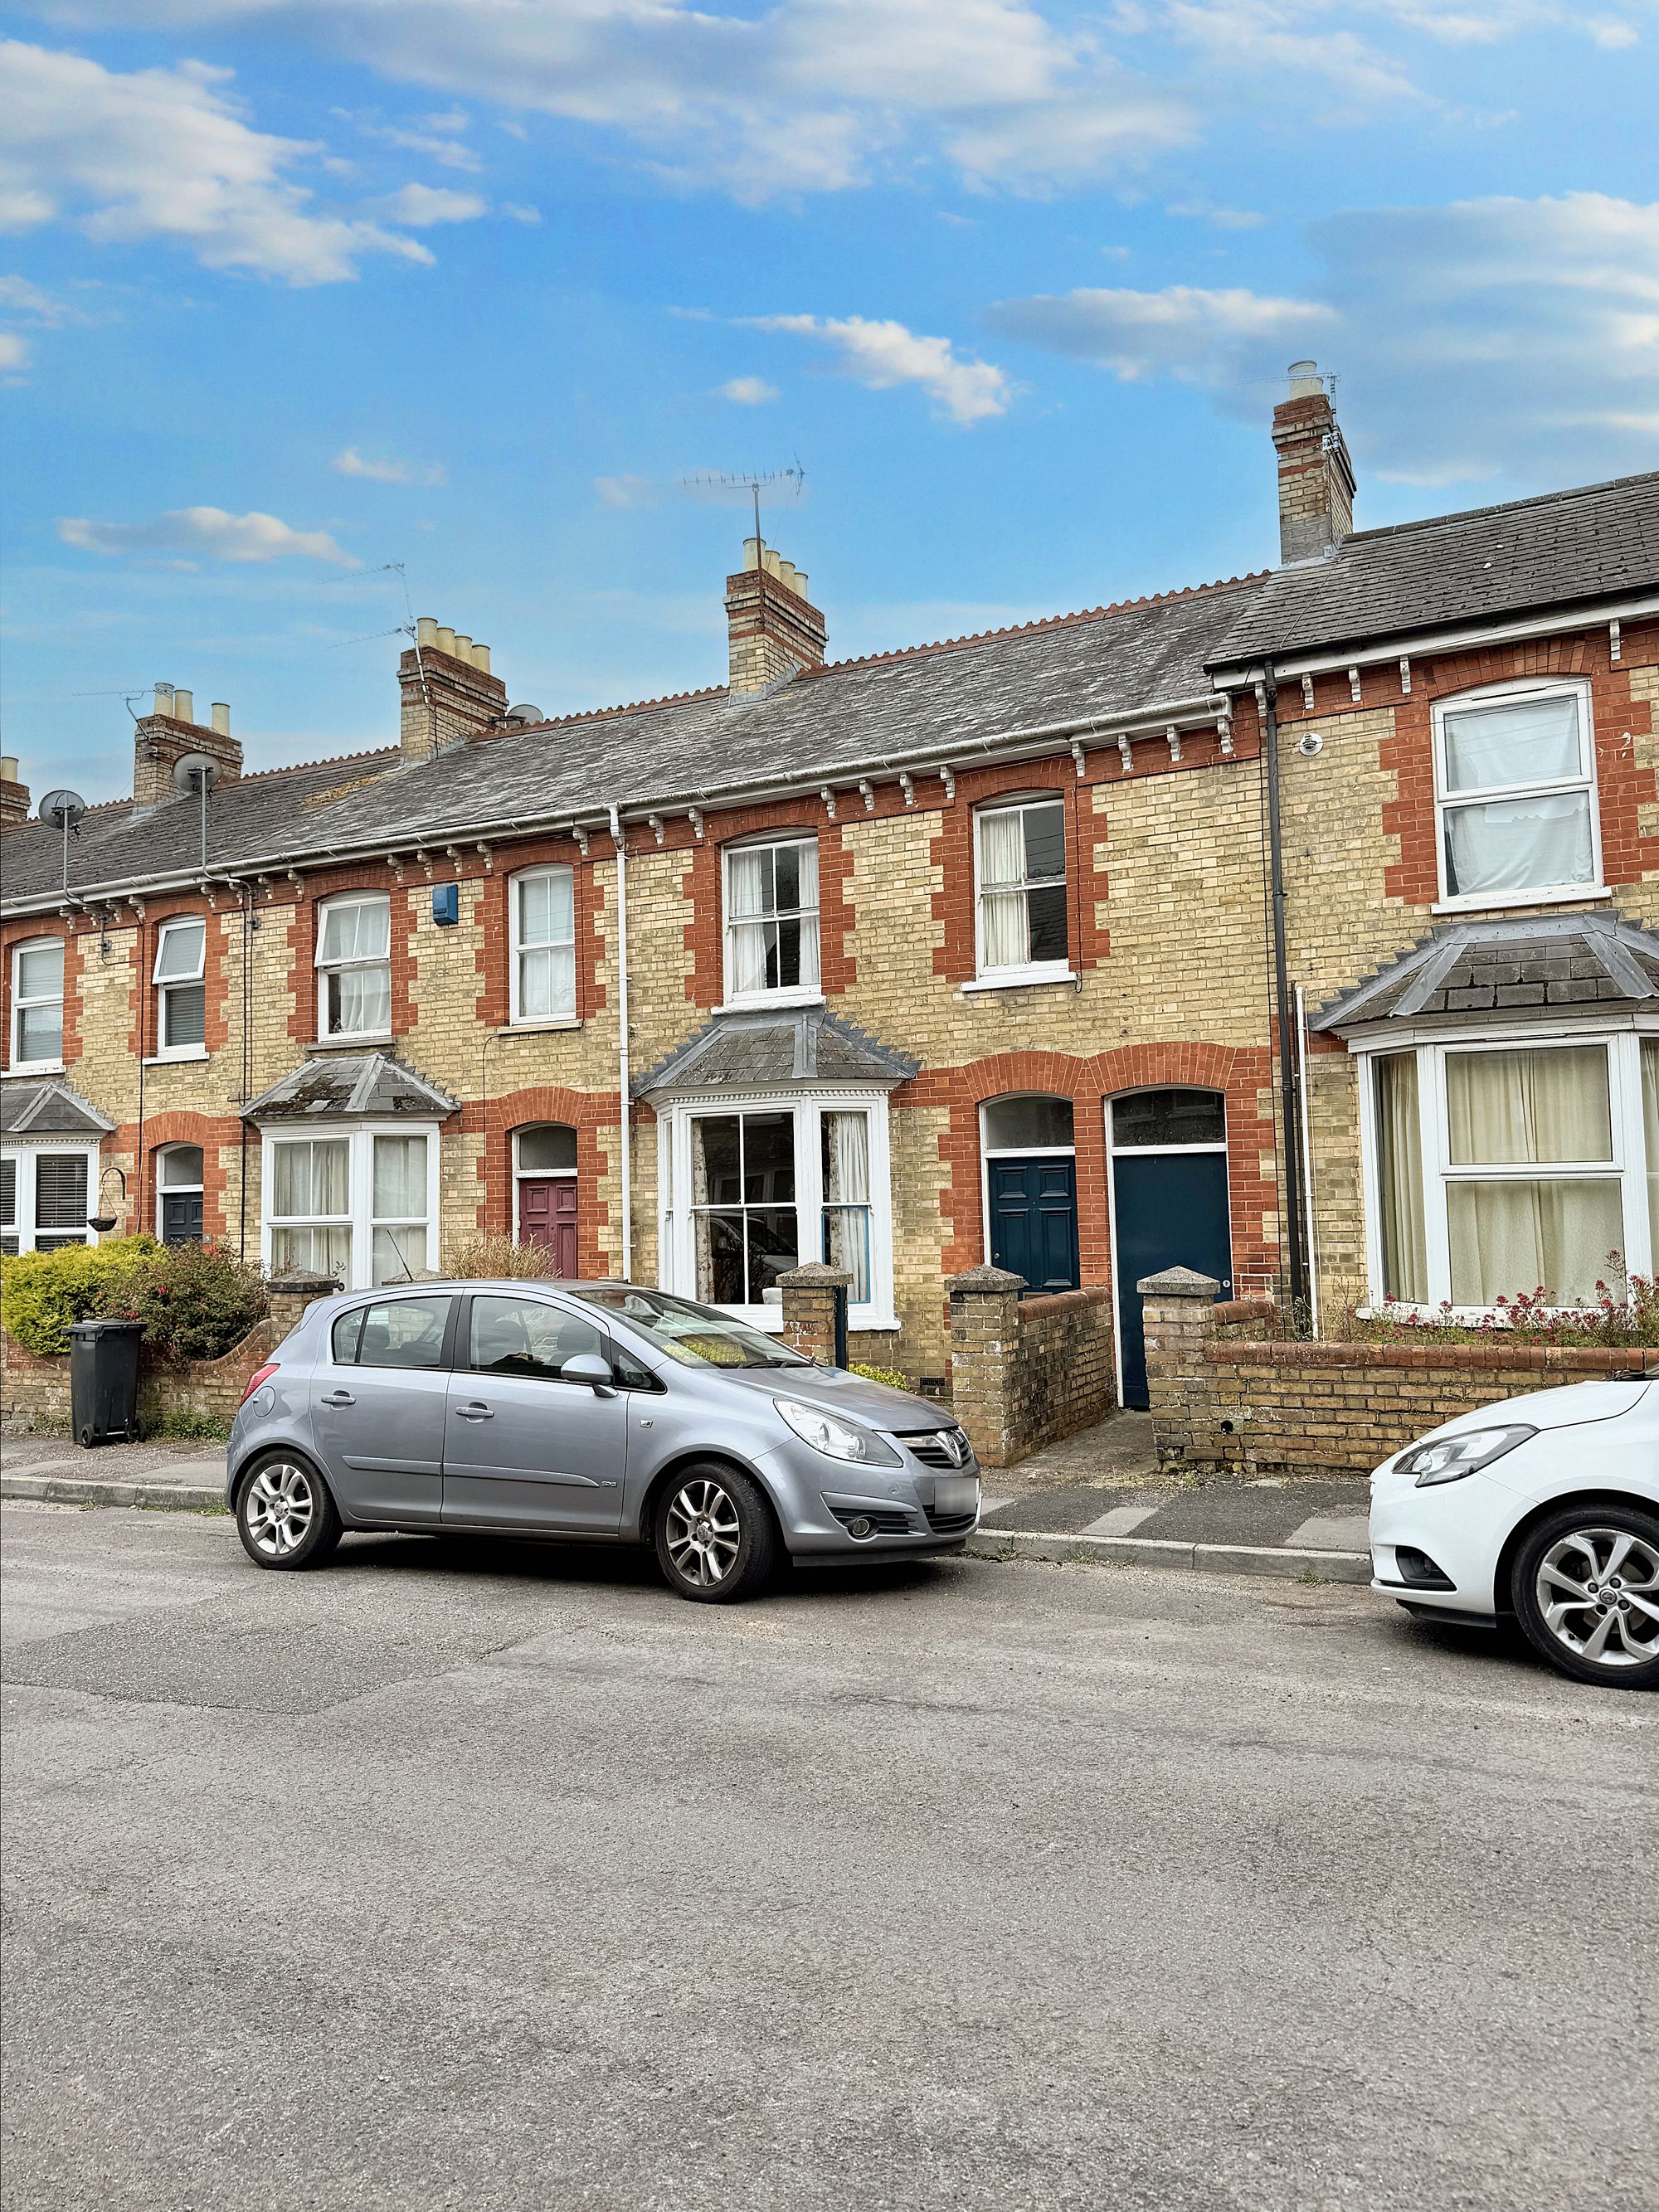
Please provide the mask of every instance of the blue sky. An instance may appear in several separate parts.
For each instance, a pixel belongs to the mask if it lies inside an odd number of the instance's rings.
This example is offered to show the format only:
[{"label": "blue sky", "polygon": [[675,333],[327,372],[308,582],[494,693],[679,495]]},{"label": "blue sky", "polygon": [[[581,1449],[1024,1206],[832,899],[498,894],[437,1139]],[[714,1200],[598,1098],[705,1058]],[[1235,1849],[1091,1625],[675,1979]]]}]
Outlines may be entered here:
[{"label": "blue sky", "polygon": [[555,713],[721,680],[721,579],[738,562],[743,511],[684,483],[702,473],[805,467],[805,492],[769,507],[767,532],[809,575],[837,658],[1262,567],[1276,549],[1268,412],[1294,356],[1334,369],[1367,526],[1659,465],[1659,205],[1653,155],[1659,1],[1127,0],[1100,10],[988,0],[46,0],[0,19],[0,404],[6,416],[4,742],[36,788],[69,779],[100,798],[128,787],[131,725],[123,697],[162,678],[228,702],[251,767],[384,742],[395,730],[394,629],[411,605],[490,643],[511,696]]}]

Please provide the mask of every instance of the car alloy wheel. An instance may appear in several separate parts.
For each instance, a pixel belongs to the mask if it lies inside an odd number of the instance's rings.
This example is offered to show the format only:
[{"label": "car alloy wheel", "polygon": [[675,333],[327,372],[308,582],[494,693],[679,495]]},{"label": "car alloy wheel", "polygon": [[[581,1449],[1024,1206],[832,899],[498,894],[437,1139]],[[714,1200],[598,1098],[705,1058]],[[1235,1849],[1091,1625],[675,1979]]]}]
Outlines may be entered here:
[{"label": "car alloy wheel", "polygon": [[715,1462],[681,1468],[656,1508],[655,1536],[659,1563],[672,1588],[681,1596],[700,1602],[731,1602],[752,1594],[769,1581],[779,1553],[776,1526],[766,1496],[756,1482],[742,1472]]},{"label": "car alloy wheel", "polygon": [[1534,1649],[1557,1668],[1581,1680],[1629,1688],[1659,1687],[1659,1519],[1638,1507],[1606,1504],[1565,1509],[1533,1530],[1514,1565],[1512,1592],[1516,1613]]},{"label": "car alloy wheel", "polygon": [[325,1486],[314,1471],[298,1457],[276,1451],[258,1464],[243,1484],[237,1500],[237,1527],[246,1552],[259,1566],[292,1569],[315,1563],[332,1551],[339,1538],[341,1524]]}]

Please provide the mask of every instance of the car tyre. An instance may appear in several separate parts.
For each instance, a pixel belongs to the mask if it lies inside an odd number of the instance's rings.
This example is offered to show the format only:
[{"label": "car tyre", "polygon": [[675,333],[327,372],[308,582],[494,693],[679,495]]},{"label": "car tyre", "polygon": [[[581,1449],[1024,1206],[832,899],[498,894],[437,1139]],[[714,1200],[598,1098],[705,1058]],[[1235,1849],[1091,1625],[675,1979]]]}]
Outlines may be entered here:
[{"label": "car tyre", "polygon": [[699,1462],[678,1471],[662,1492],[655,1511],[654,1543],[660,1570],[672,1591],[692,1602],[735,1602],[757,1594],[774,1577],[780,1550],[775,1519],[763,1492],[751,1478],[722,1463]]},{"label": "car tyre", "polygon": [[1585,1503],[1553,1512],[1530,1532],[1514,1562],[1510,1595],[1516,1621],[1534,1650],[1559,1671],[1580,1681],[1632,1690],[1659,1688],[1659,1516],[1632,1504]]},{"label": "car tyre", "polygon": [[278,1571],[297,1570],[321,1564],[337,1547],[343,1528],[329,1489],[314,1467],[300,1454],[276,1449],[259,1455],[239,1486],[235,1516],[238,1533],[247,1556],[260,1568]]}]

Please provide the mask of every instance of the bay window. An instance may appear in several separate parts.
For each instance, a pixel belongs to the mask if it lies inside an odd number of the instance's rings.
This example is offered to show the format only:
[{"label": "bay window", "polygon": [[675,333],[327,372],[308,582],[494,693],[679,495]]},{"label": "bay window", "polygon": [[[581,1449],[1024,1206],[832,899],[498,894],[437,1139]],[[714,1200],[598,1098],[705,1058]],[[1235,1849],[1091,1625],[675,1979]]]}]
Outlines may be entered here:
[{"label": "bay window", "polygon": [[51,938],[17,945],[13,953],[11,1065],[14,1071],[61,1067],[63,1057],[63,1009],[64,982],[64,949],[63,939]]},{"label": "bay window", "polygon": [[975,817],[977,966],[981,979],[1042,981],[1069,972],[1064,805],[1060,799],[1047,797],[981,808]]},{"label": "bay window", "polygon": [[1599,888],[1600,872],[1589,687],[1577,681],[1509,684],[1438,703],[1435,708],[1435,759],[1442,899],[1448,905],[1486,905],[1581,895]]},{"label": "bay window", "polygon": [[165,921],[159,931],[153,978],[158,998],[157,1050],[159,1057],[199,1057],[205,1051],[204,921],[198,916]]},{"label": "bay window", "polygon": [[510,888],[511,963],[511,1022],[527,1024],[574,1019],[576,1013],[574,872],[568,866],[532,869],[514,877]]},{"label": "bay window", "polygon": [[894,1327],[887,1110],[884,1095],[815,1093],[811,1097],[677,1103],[659,1109],[665,1206],[661,1223],[662,1286],[775,1328],[781,1325],[781,1276],[808,1261],[822,1261],[850,1274],[849,1318],[857,1328]]},{"label": "bay window", "polygon": [[1620,1296],[1626,1273],[1651,1273],[1659,1246],[1659,1042],[1627,1032],[1611,1036],[1424,1046],[1369,1055],[1372,1288],[1382,1300],[1486,1311],[1502,1299],[1543,1291],[1552,1305],[1593,1304],[1601,1281]]},{"label": "bay window", "polygon": [[98,1161],[97,1146],[19,1145],[0,1156],[0,1255],[53,1250],[70,1244],[88,1244],[97,1241],[89,1224]]},{"label": "bay window", "polygon": [[330,900],[320,908],[316,954],[319,988],[319,1024],[320,1037],[390,1037],[392,1027],[390,945],[390,901],[386,894],[366,894]]},{"label": "bay window", "polygon": [[369,1126],[297,1136],[270,1129],[264,1134],[264,1258],[272,1270],[302,1268],[331,1275],[351,1289],[409,1280],[434,1267],[436,1257],[436,1132]]},{"label": "bay window", "polygon": [[725,985],[727,1002],[737,1004],[816,996],[820,988],[817,856],[816,838],[810,836],[727,848],[724,854]]}]

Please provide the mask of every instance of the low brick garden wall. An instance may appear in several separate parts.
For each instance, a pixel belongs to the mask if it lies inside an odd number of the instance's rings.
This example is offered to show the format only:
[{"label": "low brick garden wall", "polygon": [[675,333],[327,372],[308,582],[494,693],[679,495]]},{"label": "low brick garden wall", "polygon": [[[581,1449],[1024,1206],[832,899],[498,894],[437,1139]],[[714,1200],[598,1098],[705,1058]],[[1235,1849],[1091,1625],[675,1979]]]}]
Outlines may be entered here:
[{"label": "low brick garden wall", "polygon": [[1110,1292],[1105,1286],[1021,1298],[1021,1278],[994,1267],[979,1267],[950,1282],[951,1395],[953,1411],[986,1467],[1006,1467],[1099,1420],[1115,1401]]},{"label": "low brick garden wall", "polygon": [[1249,1478],[1259,1474],[1365,1473],[1419,1436],[1448,1419],[1507,1397],[1632,1370],[1659,1376],[1659,1350],[1285,1340],[1270,1333],[1276,1310],[1261,1301],[1211,1304],[1215,1285],[1177,1269],[1143,1285],[1150,1390],[1159,1462]]}]

